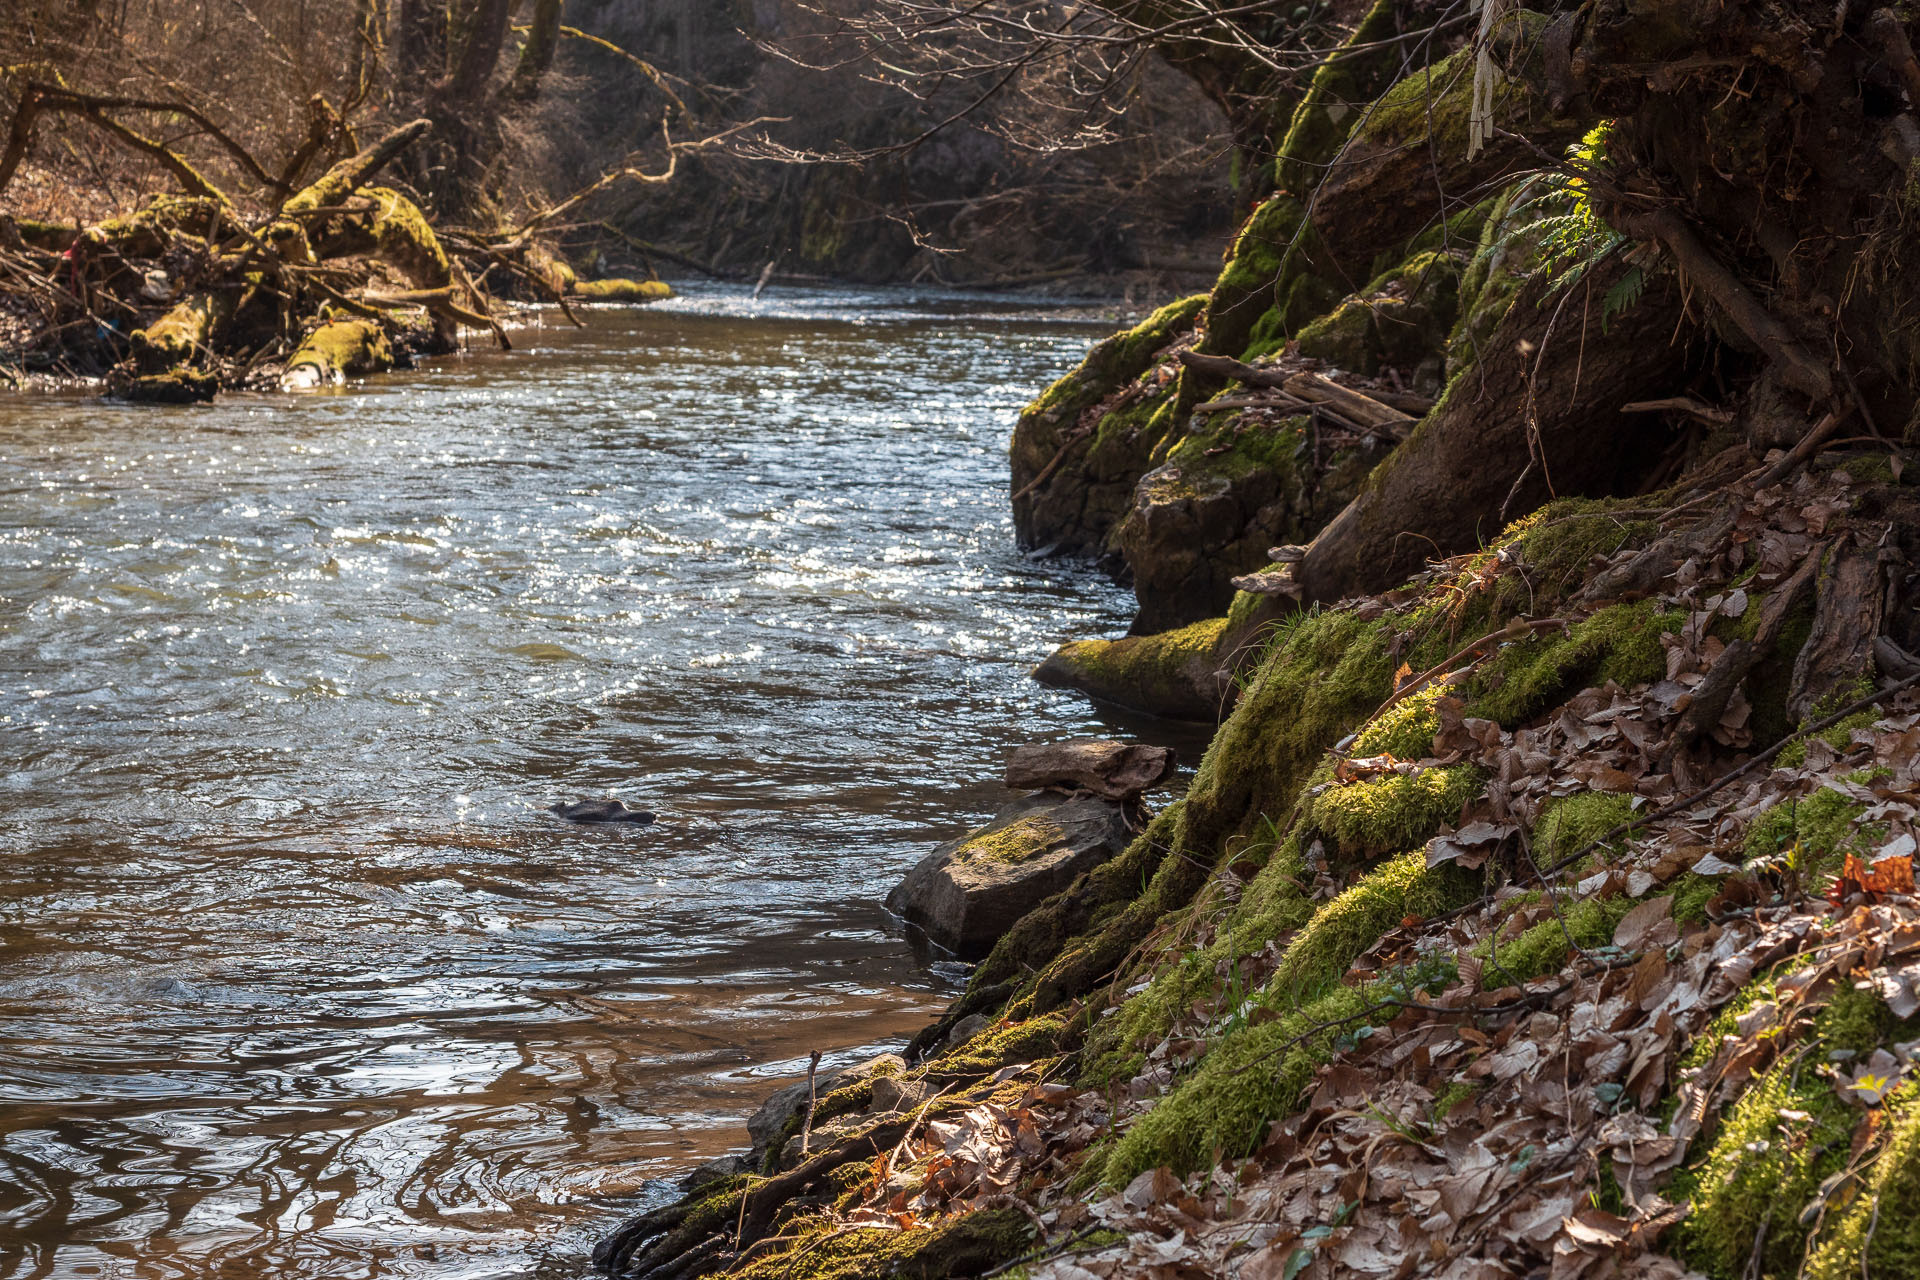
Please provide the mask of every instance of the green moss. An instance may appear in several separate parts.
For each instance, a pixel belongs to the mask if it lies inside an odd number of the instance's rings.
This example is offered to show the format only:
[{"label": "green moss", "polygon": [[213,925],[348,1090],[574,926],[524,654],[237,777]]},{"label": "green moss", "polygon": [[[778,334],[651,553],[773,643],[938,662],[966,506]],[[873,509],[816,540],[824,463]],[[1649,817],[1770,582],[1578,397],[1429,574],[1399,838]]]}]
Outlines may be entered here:
[{"label": "green moss", "polygon": [[1690,1197],[1693,1211],[1678,1229],[1681,1257],[1720,1280],[1745,1276],[1758,1239],[1761,1243],[1761,1275],[1794,1276],[1805,1250],[1806,1232],[1797,1218],[1825,1177],[1846,1165],[1851,1131],[1859,1113],[1838,1099],[1830,1082],[1801,1063],[1789,1063],[1775,1068],[1752,1085],[1723,1120],[1704,1164],[1679,1178],[1669,1197]]},{"label": "green moss", "polygon": [[1128,957],[1169,912],[1186,906],[1207,880],[1220,856],[1236,837],[1249,837],[1268,815],[1289,813],[1308,774],[1324,752],[1384,701],[1391,680],[1382,624],[1341,612],[1315,612],[1281,628],[1228,719],[1203,757],[1184,801],[1166,812],[1178,816],[1159,834],[1152,878],[1135,898],[1066,946],[1032,983],[1035,1008],[1044,1011],[1076,999]]},{"label": "green moss", "polygon": [[189,295],[151,324],[132,333],[131,342],[136,365],[143,374],[161,374],[194,360],[202,353],[217,328],[232,315],[233,300],[231,295],[223,291]]},{"label": "green moss", "polygon": [[617,278],[577,282],[573,291],[581,299],[594,302],[642,303],[662,300],[674,296],[671,287],[661,281],[624,279]]},{"label": "green moss", "polygon": [[1470,1101],[1478,1092],[1479,1086],[1473,1082],[1453,1080],[1435,1097],[1432,1109],[1432,1119],[1435,1124],[1442,1122],[1454,1111]]},{"label": "green moss", "polygon": [[1057,1013],[992,1028],[970,1039],[952,1051],[934,1060],[929,1069],[948,1076],[982,1076],[1011,1064],[1036,1061],[1060,1053],[1069,1024],[1065,1015]]},{"label": "green moss", "polygon": [[1674,896],[1673,914],[1676,921],[1683,925],[1704,924],[1707,919],[1706,905],[1720,892],[1723,884],[1720,880],[1689,871],[1678,877],[1666,887]]},{"label": "green moss", "polygon": [[415,203],[391,188],[368,187],[361,190],[360,196],[374,200],[377,205],[369,220],[369,229],[380,257],[396,266],[417,289],[434,289],[446,286],[452,279],[450,262],[431,225]]},{"label": "green moss", "polygon": [[1874,991],[1842,983],[1833,990],[1826,1005],[1815,1019],[1814,1038],[1827,1052],[1846,1051],[1864,1058],[1884,1044],[1896,1029],[1897,1021],[1886,1004]]},{"label": "green moss", "polygon": [[1632,798],[1625,795],[1590,791],[1552,800],[1544,807],[1531,835],[1534,859],[1542,865],[1560,862],[1633,817]]},{"label": "green moss", "polygon": [[919,1280],[939,1280],[958,1275],[975,1275],[1023,1255],[1032,1243],[1033,1229],[1027,1215],[1017,1209],[994,1209],[965,1214],[927,1230],[843,1229],[824,1219],[814,1230],[802,1232],[788,1249],[762,1256],[735,1274],[757,1280],[869,1280],[877,1276],[896,1276]]},{"label": "green moss", "polygon": [[[1275,306],[1276,290],[1282,288],[1288,265],[1297,260],[1296,243],[1314,238],[1311,227],[1305,225],[1304,206],[1292,196],[1281,194],[1269,198],[1252,213],[1236,235],[1219,276],[1206,299],[1204,349],[1218,354],[1243,355],[1255,326]],[[1282,314],[1272,322],[1283,331],[1291,328]]]},{"label": "green moss", "polygon": [[1006,826],[988,830],[970,838],[953,855],[956,862],[1019,865],[1047,852],[1064,839],[1065,833],[1058,824],[1045,817],[1036,815],[1023,818]]},{"label": "green moss", "polygon": [[[1876,710],[1869,708],[1846,718],[1811,737],[1817,737],[1838,751],[1845,751],[1851,746],[1851,735],[1854,730],[1870,728],[1880,716]],[[1782,750],[1776,760],[1778,768],[1796,769],[1804,766],[1807,757],[1809,738],[1801,738]],[[1806,718],[1811,722],[1823,718],[1821,713],[1813,712]],[[1842,701],[1849,702],[1855,699],[1850,696]]]},{"label": "green moss", "polygon": [[1767,859],[1791,851],[1795,867],[1811,886],[1816,878],[1837,872],[1849,852],[1866,859],[1885,841],[1887,830],[1883,824],[1861,824],[1858,819],[1867,806],[1830,789],[1822,787],[1799,801],[1783,801],[1764,812],[1750,825],[1744,841],[1744,852],[1749,859]]},{"label": "green moss", "polygon": [[[1492,631],[1514,617],[1548,617],[1591,578],[1593,561],[1651,541],[1659,532],[1657,523],[1638,514],[1651,500],[1646,497],[1622,500],[1560,499],[1509,525],[1487,549],[1468,563],[1454,588],[1415,610],[1411,631],[1417,638],[1408,658],[1415,670],[1424,670],[1450,656],[1460,646]],[[1483,577],[1498,557],[1502,567],[1487,586]]]},{"label": "green moss", "polygon": [[1590,949],[1610,944],[1617,922],[1638,903],[1623,896],[1607,899],[1585,898],[1565,906],[1560,914],[1531,926],[1514,939],[1500,942],[1497,948],[1489,938],[1475,945],[1472,953],[1489,963],[1483,986],[1514,985],[1560,971],[1576,947]]},{"label": "green moss", "polygon": [[[1190,1172],[1215,1159],[1247,1156],[1260,1144],[1268,1124],[1294,1110],[1319,1065],[1330,1059],[1343,1035],[1359,1024],[1358,1016],[1367,1000],[1358,990],[1340,988],[1280,1019],[1247,1028],[1208,1052],[1195,1072],[1133,1125],[1112,1150],[1101,1173],[1103,1182],[1119,1187],[1144,1170],[1166,1165],[1178,1172]],[[1343,1017],[1355,1020],[1332,1028],[1321,1025]]]},{"label": "green moss", "polygon": [[1398,15],[1391,0],[1378,0],[1345,43],[1346,47],[1378,46],[1362,56],[1346,55],[1328,59],[1320,65],[1295,110],[1277,152],[1276,186],[1297,196],[1307,195],[1317,184],[1326,167],[1361,116],[1364,104],[1379,93],[1384,79],[1400,66],[1401,51],[1389,41],[1399,33]]},{"label": "green moss", "polygon": [[1471,899],[1478,886],[1477,878],[1448,864],[1428,869],[1423,850],[1414,850],[1379,865],[1351,887],[1320,907],[1288,946],[1261,999],[1279,1008],[1316,996],[1329,984],[1339,981],[1354,961],[1385,933],[1409,916],[1424,918],[1441,914]]},{"label": "green moss", "polygon": [[1388,366],[1411,369],[1442,350],[1457,308],[1461,267],[1451,255],[1433,249],[1413,254],[1372,281],[1328,314],[1306,325],[1299,333],[1299,352],[1354,372],[1371,375]]},{"label": "green moss", "polygon": [[1216,720],[1228,703],[1216,674],[1224,657],[1219,648],[1229,628],[1229,619],[1215,617],[1155,635],[1069,642],[1048,658],[1034,673],[1041,682],[1078,689],[1102,700],[1154,714],[1182,719]]},{"label": "green moss", "polygon": [[1055,382],[1023,412],[1023,419],[1044,416],[1058,426],[1070,426],[1079,413],[1145,372],[1152,365],[1156,355],[1180,333],[1190,328],[1209,300],[1207,294],[1199,294],[1167,304],[1130,329],[1110,337],[1094,347],[1076,369]]},{"label": "green moss", "polygon": [[1173,465],[1142,482],[1142,495],[1150,493],[1156,479],[1178,488],[1159,496],[1163,501],[1194,493],[1204,477],[1219,477],[1232,480],[1256,471],[1284,474],[1294,471],[1294,460],[1307,433],[1308,419],[1302,416],[1269,423],[1235,414],[1217,414],[1210,429],[1182,436],[1165,457]]},{"label": "green moss", "polygon": [[1510,728],[1548,709],[1584,687],[1612,681],[1626,688],[1659,680],[1665,672],[1665,649],[1659,638],[1684,626],[1684,613],[1662,612],[1652,600],[1607,607],[1577,624],[1564,636],[1538,635],[1508,644],[1484,667],[1474,683],[1482,692],[1469,704],[1469,715],[1492,719]]},{"label": "green moss", "polygon": [[373,320],[355,319],[325,323],[307,337],[289,360],[282,385],[336,385],[349,377],[359,377],[393,368],[394,359],[391,345],[381,324]]},{"label": "green moss", "polygon": [[1892,1124],[1884,1149],[1868,1171],[1863,1192],[1839,1217],[1808,1260],[1804,1274],[1811,1280],[1853,1280],[1865,1276],[1890,1278],[1920,1276],[1920,1092],[1909,1085],[1888,1101]]},{"label": "green moss", "polygon": [[1479,767],[1465,764],[1426,769],[1414,774],[1387,773],[1343,785],[1331,785],[1314,797],[1308,813],[1313,829],[1331,837],[1343,859],[1367,858],[1422,844],[1448,822],[1457,821],[1465,806],[1481,793],[1487,774]]},{"label": "green moss", "polygon": [[1355,757],[1370,757],[1386,754],[1401,760],[1417,760],[1433,755],[1434,739],[1440,728],[1437,703],[1451,692],[1448,686],[1436,683],[1404,699],[1367,722],[1356,736],[1349,754]]}]

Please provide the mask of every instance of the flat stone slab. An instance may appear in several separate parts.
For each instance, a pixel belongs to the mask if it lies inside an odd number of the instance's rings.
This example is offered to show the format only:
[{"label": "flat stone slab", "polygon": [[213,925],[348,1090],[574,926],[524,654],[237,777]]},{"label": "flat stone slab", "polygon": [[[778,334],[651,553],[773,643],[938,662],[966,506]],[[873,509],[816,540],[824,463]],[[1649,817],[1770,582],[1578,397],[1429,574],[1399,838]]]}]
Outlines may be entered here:
[{"label": "flat stone slab", "polygon": [[991,822],[937,848],[911,870],[885,901],[889,910],[923,929],[934,942],[965,959],[979,959],[1028,911],[1084,873],[1121,852],[1133,838],[1126,804],[1090,795],[1066,799],[1045,793],[1020,798],[1002,810]]},{"label": "flat stone slab", "polygon": [[1128,800],[1166,781],[1176,771],[1176,754],[1169,748],[1099,739],[1079,739],[1058,743],[1029,745],[1015,748],[1009,758],[1005,780],[1008,787],[1018,790],[1057,788],[1088,791],[1112,800]]}]

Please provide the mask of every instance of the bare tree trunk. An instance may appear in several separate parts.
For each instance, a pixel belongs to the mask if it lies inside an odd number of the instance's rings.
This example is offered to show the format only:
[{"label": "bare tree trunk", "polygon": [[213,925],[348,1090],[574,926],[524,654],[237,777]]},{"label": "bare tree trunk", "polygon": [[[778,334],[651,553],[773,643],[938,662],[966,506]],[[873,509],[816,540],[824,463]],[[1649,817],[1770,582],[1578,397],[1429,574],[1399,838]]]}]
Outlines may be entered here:
[{"label": "bare tree trunk", "polygon": [[462,39],[458,58],[447,86],[446,96],[451,103],[461,104],[475,102],[483,95],[500,58],[511,14],[511,0],[469,0],[461,27]]},{"label": "bare tree trunk", "polygon": [[537,99],[542,81],[553,61],[559,41],[563,0],[535,0],[526,40],[506,93],[508,100],[520,103],[529,103]]}]

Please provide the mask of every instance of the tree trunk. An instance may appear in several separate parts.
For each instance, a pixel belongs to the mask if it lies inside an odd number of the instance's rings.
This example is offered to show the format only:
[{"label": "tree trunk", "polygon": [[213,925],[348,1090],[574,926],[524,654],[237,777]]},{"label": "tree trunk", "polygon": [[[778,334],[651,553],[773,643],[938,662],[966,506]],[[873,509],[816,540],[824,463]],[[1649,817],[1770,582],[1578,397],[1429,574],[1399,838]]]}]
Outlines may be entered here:
[{"label": "tree trunk", "polygon": [[462,38],[459,54],[448,82],[445,96],[449,103],[457,107],[476,102],[483,96],[500,59],[512,9],[511,0],[468,0],[464,21],[460,25]]},{"label": "tree trunk", "polygon": [[554,59],[559,41],[563,0],[535,0],[526,40],[507,90],[507,99],[517,103],[531,103],[537,99],[542,81]]},{"label": "tree trunk", "polygon": [[1623,415],[1621,388],[1644,389],[1649,396],[1680,387],[1687,370],[1686,351],[1672,343],[1682,303],[1669,281],[1650,286],[1640,302],[1604,326],[1598,314],[1601,299],[1623,270],[1598,268],[1568,293],[1545,299],[1546,314],[1560,313],[1547,338],[1540,341],[1542,288],[1538,282],[1522,291],[1471,367],[1455,379],[1446,397],[1373,473],[1359,495],[1314,539],[1293,574],[1307,601],[1330,601],[1391,588],[1434,559],[1470,549],[1494,537],[1509,520],[1530,512],[1552,497],[1611,493],[1650,470],[1664,444],[1657,415]]}]

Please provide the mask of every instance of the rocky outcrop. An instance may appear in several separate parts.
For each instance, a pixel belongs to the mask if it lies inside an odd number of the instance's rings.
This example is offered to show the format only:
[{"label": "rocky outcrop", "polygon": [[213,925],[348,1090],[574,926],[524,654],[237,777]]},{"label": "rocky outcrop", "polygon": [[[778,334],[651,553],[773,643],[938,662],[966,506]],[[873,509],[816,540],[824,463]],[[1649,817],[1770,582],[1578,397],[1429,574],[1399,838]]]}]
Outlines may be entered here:
[{"label": "rocky outcrop", "polygon": [[885,900],[889,910],[925,931],[934,942],[967,960],[983,956],[1034,903],[1067,887],[1076,877],[1117,855],[1133,837],[1127,805],[1097,797],[1065,798],[1041,792],[1014,801],[987,824],[939,847],[914,867]]},{"label": "rocky outcrop", "polygon": [[1190,340],[1205,294],[1165,306],[1133,328],[1097,345],[1076,369],[1056,382],[1019,417],[1010,448],[1012,503],[1016,533],[1021,545],[1059,554],[1097,554],[1104,550],[1112,527],[1128,509],[1135,484],[1150,467],[1154,447],[1170,432],[1173,423],[1174,351]]},{"label": "rocky outcrop", "polygon": [[1375,436],[1357,440],[1317,425],[1312,417],[1261,407],[1197,415],[1195,426],[1135,488],[1131,508],[1113,538],[1131,573],[1139,610],[1131,631],[1137,635],[1157,633],[1223,614],[1234,596],[1233,579],[1267,563],[1267,550],[1274,545],[1305,542],[1346,505],[1374,465],[1386,455],[1391,442]]}]

